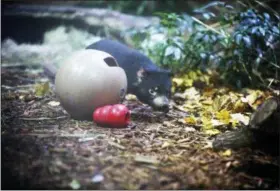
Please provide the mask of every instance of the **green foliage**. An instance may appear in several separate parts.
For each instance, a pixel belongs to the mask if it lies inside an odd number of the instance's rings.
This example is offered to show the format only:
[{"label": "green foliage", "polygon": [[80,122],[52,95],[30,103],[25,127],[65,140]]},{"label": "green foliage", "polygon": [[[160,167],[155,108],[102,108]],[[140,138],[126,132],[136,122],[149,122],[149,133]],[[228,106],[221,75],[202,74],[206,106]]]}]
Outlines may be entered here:
[{"label": "green foliage", "polygon": [[[159,26],[150,27],[144,30],[134,33],[136,44],[156,62],[160,65],[171,69],[175,72],[183,73],[190,69],[198,68],[203,71],[210,68],[219,72],[223,81],[241,87],[249,85],[266,85],[271,84],[272,80],[279,84],[280,66],[278,59],[280,46],[280,18],[278,14],[270,10],[266,12],[262,12],[253,6],[246,5],[240,10],[236,9],[232,6],[221,2],[213,2],[208,5],[195,11],[202,18],[190,17],[185,15],[169,14],[157,14],[162,18]],[[219,7],[219,13],[214,13],[208,10],[213,6]],[[162,37],[156,41],[152,37],[162,35]]]}]

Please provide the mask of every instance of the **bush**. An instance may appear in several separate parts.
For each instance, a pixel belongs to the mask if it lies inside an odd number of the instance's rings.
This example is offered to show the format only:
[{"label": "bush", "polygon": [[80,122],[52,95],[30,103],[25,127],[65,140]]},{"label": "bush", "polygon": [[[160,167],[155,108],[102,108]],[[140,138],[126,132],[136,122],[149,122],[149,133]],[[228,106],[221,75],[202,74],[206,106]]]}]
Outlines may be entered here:
[{"label": "bush", "polygon": [[[270,9],[265,12],[252,5],[245,4],[241,9],[236,9],[231,5],[221,2],[212,2],[212,3],[196,11],[202,19],[185,15],[178,15],[174,13],[157,13],[161,18],[161,22],[159,26],[152,26],[140,31],[135,31],[132,33],[137,46],[147,54],[157,63],[163,67],[169,68],[176,73],[184,73],[189,70],[198,68],[203,71],[210,69],[219,72],[222,81],[232,84],[238,87],[242,87],[250,85],[255,86],[268,86],[274,84],[279,84],[280,66],[278,59],[280,50],[280,18],[278,14]],[[218,7],[219,13],[214,13],[208,10],[213,6]],[[262,8],[267,7],[262,3]]]}]

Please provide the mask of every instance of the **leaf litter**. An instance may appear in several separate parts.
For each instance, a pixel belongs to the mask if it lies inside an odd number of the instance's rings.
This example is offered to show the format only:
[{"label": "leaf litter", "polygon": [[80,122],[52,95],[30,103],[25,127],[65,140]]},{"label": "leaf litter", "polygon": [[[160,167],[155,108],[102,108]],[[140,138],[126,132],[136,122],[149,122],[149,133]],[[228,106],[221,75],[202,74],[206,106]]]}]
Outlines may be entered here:
[{"label": "leaf litter", "polygon": [[[279,173],[268,169],[279,169],[279,158],[274,156],[246,148],[235,151],[231,150],[216,152],[212,150],[212,139],[219,133],[242,127],[247,124],[251,113],[267,98],[271,95],[270,92],[246,89],[236,92],[229,88],[221,87],[215,88],[210,82],[210,77],[190,73],[187,80],[182,77],[173,78],[175,84],[172,91],[179,96],[174,96],[174,102],[169,113],[165,115],[153,111],[148,107],[135,100],[135,97],[128,95],[124,103],[132,110],[132,121],[136,124],[136,128],[115,129],[100,127],[92,122],[76,121],[70,118],[60,105],[52,90],[47,83],[34,87],[34,91],[29,91],[30,100],[21,99],[28,94],[17,91],[17,85],[30,85],[21,83],[21,78],[28,78],[27,71],[18,71],[12,74],[7,70],[2,76],[1,99],[2,172],[5,188],[43,189],[194,189],[279,189]],[[266,166],[270,175],[265,177],[265,173],[250,170],[249,164],[254,164],[256,168]],[[194,86],[196,79],[204,82],[208,87],[198,88]],[[16,87],[8,89],[4,86]]]}]

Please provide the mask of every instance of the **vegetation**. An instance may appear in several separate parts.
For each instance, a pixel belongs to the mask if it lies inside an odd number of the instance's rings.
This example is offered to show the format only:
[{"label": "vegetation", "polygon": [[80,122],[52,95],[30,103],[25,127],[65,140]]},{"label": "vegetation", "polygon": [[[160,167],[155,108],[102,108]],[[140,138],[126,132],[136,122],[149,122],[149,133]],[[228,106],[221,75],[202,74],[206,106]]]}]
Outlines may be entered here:
[{"label": "vegetation", "polygon": [[[175,73],[185,74],[186,72],[194,69],[198,69],[205,73],[209,69],[218,72],[222,81],[239,87],[250,86],[274,87],[279,84],[280,67],[279,60],[277,60],[280,51],[280,18],[278,13],[274,11],[263,3],[256,1],[253,3],[244,3],[240,1],[238,4],[241,9],[237,9],[231,5],[221,2],[213,2],[202,8],[195,10],[197,17],[191,17],[183,14],[167,13],[157,13],[161,18],[161,22],[159,26],[151,26],[141,31],[130,31],[137,46],[150,56],[155,62],[164,67],[169,68]],[[211,12],[211,7],[217,7],[218,13]],[[153,44],[149,42],[156,42]]]}]

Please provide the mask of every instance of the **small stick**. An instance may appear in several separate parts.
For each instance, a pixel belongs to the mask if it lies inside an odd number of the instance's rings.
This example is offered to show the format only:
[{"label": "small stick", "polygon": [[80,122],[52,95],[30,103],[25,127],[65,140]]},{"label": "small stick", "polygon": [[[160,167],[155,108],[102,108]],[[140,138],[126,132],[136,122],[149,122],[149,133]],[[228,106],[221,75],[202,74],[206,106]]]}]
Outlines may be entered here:
[{"label": "small stick", "polygon": [[22,120],[31,121],[35,121],[48,120],[52,120],[65,119],[69,117],[67,116],[58,116],[60,117],[52,118],[43,117],[35,118],[19,118]]},{"label": "small stick", "polygon": [[107,142],[112,146],[113,146],[122,150],[125,150],[125,147],[117,143],[110,141]]}]

